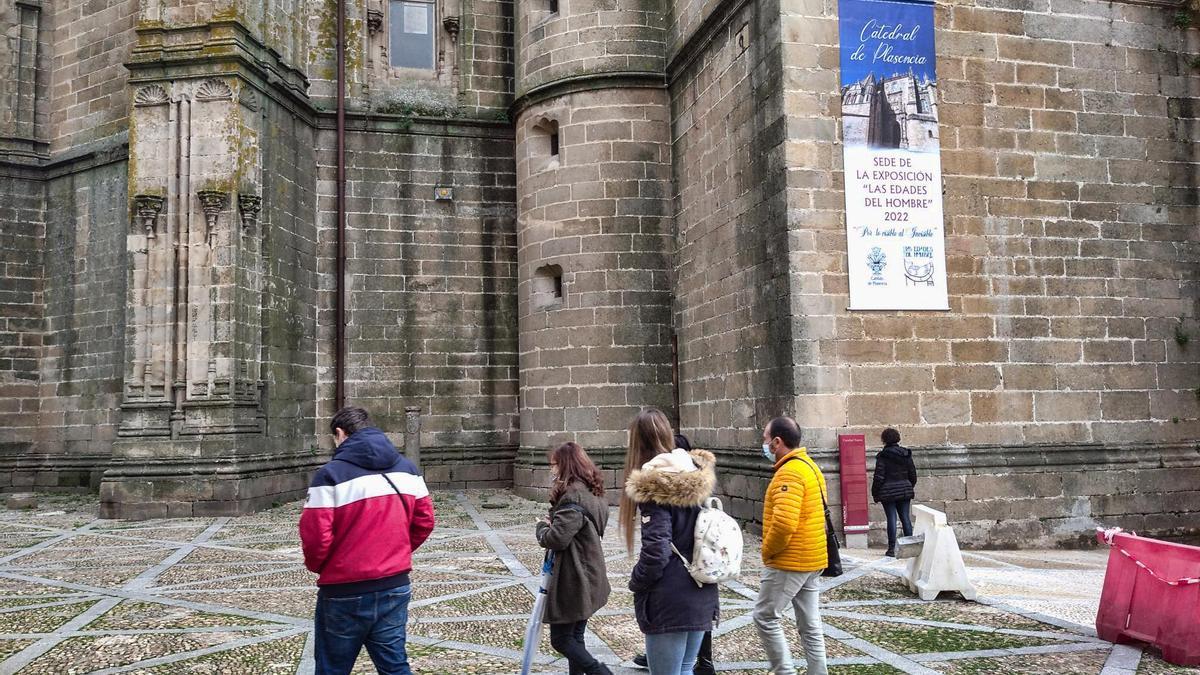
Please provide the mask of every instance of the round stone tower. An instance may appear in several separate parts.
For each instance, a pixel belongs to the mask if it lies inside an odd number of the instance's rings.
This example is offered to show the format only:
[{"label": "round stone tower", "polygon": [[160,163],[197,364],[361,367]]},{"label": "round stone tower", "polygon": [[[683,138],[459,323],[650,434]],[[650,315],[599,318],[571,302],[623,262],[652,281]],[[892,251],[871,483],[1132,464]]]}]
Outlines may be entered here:
[{"label": "round stone tower", "polygon": [[577,440],[606,470],[611,485],[616,483],[630,421],[642,406],[657,406],[674,418],[671,298],[669,274],[672,245],[671,204],[671,144],[668,94],[664,86],[665,18],[657,0],[533,0],[517,3],[516,124],[521,417],[521,450],[514,473],[515,486],[527,494],[543,494],[549,483],[545,455],[551,446],[566,440]]}]

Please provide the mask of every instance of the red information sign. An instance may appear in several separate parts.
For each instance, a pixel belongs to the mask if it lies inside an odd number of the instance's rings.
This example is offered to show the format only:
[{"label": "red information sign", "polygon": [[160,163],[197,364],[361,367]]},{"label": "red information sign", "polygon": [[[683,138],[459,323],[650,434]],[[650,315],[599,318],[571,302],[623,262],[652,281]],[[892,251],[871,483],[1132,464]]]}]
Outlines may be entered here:
[{"label": "red information sign", "polygon": [[869,526],[868,505],[868,489],[866,469],[866,449],[865,436],[861,434],[839,435],[840,479],[844,529],[844,535],[866,534]]}]

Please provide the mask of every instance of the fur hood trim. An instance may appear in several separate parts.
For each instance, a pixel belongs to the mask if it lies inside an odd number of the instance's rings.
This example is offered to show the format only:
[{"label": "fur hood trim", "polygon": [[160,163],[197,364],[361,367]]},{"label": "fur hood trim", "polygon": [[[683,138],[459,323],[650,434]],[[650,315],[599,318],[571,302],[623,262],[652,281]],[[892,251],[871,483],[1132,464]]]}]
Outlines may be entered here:
[{"label": "fur hood trim", "polygon": [[711,496],[715,487],[715,456],[708,451],[696,449],[689,453],[698,470],[682,472],[671,472],[655,469],[641,469],[633,471],[627,479],[625,487],[626,494],[636,503],[652,502],[668,506],[689,507],[702,505],[705,499]]}]

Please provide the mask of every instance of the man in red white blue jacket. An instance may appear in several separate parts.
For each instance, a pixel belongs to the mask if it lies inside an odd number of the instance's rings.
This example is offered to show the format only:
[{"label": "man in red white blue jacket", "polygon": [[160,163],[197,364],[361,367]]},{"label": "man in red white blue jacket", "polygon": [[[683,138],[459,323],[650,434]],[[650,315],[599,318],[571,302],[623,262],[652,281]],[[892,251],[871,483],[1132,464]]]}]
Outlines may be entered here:
[{"label": "man in red white blue jacket", "polygon": [[416,467],[398,451],[381,431],[370,426],[366,410],[350,406],[339,411],[329,424],[338,444],[333,459],[316,472],[309,489],[299,526],[306,568],[320,575],[315,621],[315,657],[317,674],[349,674],[364,644],[379,673],[390,675],[411,675],[405,647],[408,606],[411,595],[411,554],[429,537],[435,523],[432,499]]}]

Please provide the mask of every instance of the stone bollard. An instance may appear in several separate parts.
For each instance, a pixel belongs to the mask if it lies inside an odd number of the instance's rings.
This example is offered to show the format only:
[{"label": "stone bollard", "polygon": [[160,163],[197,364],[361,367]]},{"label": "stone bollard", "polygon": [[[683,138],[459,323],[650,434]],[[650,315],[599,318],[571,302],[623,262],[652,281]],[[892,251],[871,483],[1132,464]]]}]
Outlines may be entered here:
[{"label": "stone bollard", "polygon": [[922,505],[916,505],[912,510],[914,517],[914,539],[921,536],[923,540],[919,553],[908,561],[905,577],[910,590],[917,592],[922,600],[934,600],[941,591],[958,591],[966,600],[975,600],[976,590],[967,578],[966,571],[953,529],[946,522],[946,514]]},{"label": "stone bollard", "polygon": [[421,425],[420,418],[421,408],[417,406],[409,406],[405,408],[406,416],[405,443],[405,455],[419,469],[421,464],[420,459],[420,429]]},{"label": "stone bollard", "polygon": [[36,509],[38,505],[38,501],[36,495],[32,493],[15,493],[7,496],[6,503],[6,507],[13,510]]}]

